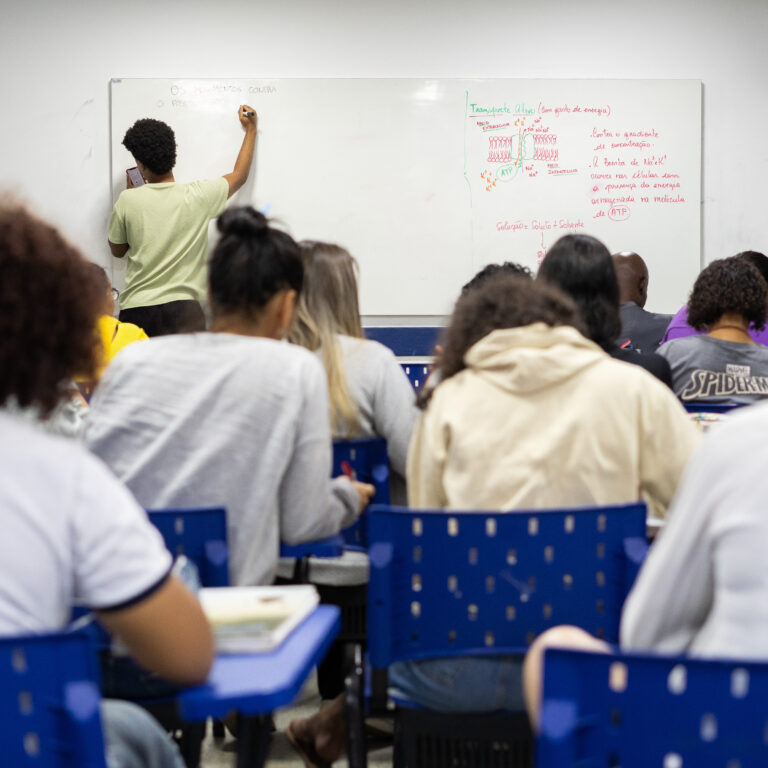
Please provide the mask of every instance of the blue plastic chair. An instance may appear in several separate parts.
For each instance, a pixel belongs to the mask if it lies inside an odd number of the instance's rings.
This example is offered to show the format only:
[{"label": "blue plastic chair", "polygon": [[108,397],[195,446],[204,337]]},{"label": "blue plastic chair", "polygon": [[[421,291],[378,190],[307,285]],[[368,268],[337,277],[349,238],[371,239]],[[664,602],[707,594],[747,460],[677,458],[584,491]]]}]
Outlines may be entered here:
[{"label": "blue plastic chair", "polygon": [[[400,660],[463,655],[522,654],[540,632],[558,624],[574,624],[610,642],[617,641],[621,608],[647,551],[644,502],[616,506],[511,512],[463,512],[376,507],[369,511],[368,656],[373,688],[371,700],[376,708],[382,705],[383,676],[390,663]],[[426,722],[411,703],[398,702],[400,744],[396,743],[396,764],[409,765],[429,762],[422,753],[415,757],[416,744],[431,740],[436,766],[445,758],[446,734],[485,742],[488,749],[508,739],[509,732],[488,733],[492,715],[433,715],[433,733],[413,732]],[[361,736],[350,732],[351,766],[365,765],[364,753],[355,750]],[[360,690],[359,674],[351,680],[347,701],[352,709]],[[487,762],[481,759],[477,764],[509,765],[490,753]],[[503,714],[496,720],[500,729],[511,727]],[[348,720],[359,723],[361,718],[352,711]]]},{"label": "blue plastic chair", "polygon": [[30,637],[0,638],[0,764],[20,768],[31,766],[38,768],[106,768],[100,713],[99,673],[96,656],[88,638],[80,634],[49,634]]},{"label": "blue plastic chair", "polygon": [[415,391],[419,391],[423,386],[430,374],[430,365],[421,363],[401,363],[401,367],[408,378]]},{"label": "blue plastic chair", "polygon": [[168,549],[174,557],[184,554],[198,568],[201,585],[205,587],[222,587],[229,586],[226,510],[220,506],[209,508],[191,508],[147,510],[149,520],[160,532]]},{"label": "blue plastic chair", "polygon": [[768,664],[698,660],[650,655],[615,655],[550,649],[546,652],[541,727],[537,750],[537,768],[569,768],[579,766],[620,766],[624,768],[698,768],[711,765],[726,768],[753,768],[768,765]]},{"label": "blue plastic chair", "polygon": [[[349,440],[338,440],[333,443],[332,477],[346,474],[356,480],[374,485],[375,492],[372,502],[374,504],[388,505],[390,501],[389,474],[389,467],[386,440],[380,437]],[[353,548],[367,548],[367,534],[366,529],[367,513],[365,513],[351,526],[343,530],[341,534],[347,546]]]}]

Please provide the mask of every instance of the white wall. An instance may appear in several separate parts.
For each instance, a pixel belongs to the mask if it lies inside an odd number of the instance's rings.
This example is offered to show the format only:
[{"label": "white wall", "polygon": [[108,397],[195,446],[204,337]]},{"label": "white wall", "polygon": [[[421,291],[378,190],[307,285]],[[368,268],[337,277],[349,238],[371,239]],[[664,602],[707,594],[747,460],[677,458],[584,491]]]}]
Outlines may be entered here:
[{"label": "white wall", "polygon": [[0,19],[0,188],[20,195],[40,213],[57,223],[93,260],[108,263],[105,234],[109,210],[109,78],[114,77],[233,77],[348,76],[697,78],[704,83],[703,258],[705,262],[749,247],[768,252],[768,214],[765,209],[764,179],[768,168],[768,96],[766,92],[768,4],[765,0],[646,0],[642,3],[600,0],[478,0],[474,2],[399,0],[268,0],[124,0],[118,3],[101,0],[5,0]]}]

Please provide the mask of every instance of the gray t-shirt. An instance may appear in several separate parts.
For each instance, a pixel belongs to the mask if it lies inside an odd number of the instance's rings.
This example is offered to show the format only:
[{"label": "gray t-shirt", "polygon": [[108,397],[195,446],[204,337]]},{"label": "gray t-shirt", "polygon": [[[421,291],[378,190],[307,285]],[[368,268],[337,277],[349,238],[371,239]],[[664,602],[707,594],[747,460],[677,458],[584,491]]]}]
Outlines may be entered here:
[{"label": "gray t-shirt", "polygon": [[[415,392],[392,351],[376,341],[338,335],[337,340],[341,351],[351,397],[359,409],[363,437],[382,437],[386,439],[390,470],[390,502],[396,505],[407,505],[405,477],[408,446],[419,412],[415,404]],[[353,585],[367,583],[369,566],[367,554],[347,551],[342,558],[310,558],[310,578],[318,584]],[[280,575],[289,576],[292,571],[292,562],[280,564]],[[337,435],[340,439],[346,435]]]},{"label": "gray t-shirt", "polygon": [[661,346],[657,352],[668,360],[671,366],[674,392],[682,401],[703,401],[715,403],[750,403],[768,396],[768,347],[761,345],[728,341],[708,336],[692,336],[672,340]]},{"label": "gray t-shirt", "polygon": [[339,335],[337,339],[341,350],[351,396],[359,410],[364,437],[382,437],[386,439],[389,460],[392,469],[403,483],[401,490],[397,485],[392,489],[397,498],[392,498],[392,503],[405,505],[407,501],[404,492],[407,453],[412,432],[419,413],[415,403],[415,392],[392,351],[376,341]]},{"label": "gray t-shirt", "polygon": [[221,333],[203,333],[161,337],[125,348],[110,364],[95,391],[84,433],[85,442],[129,488],[143,507],[154,508],[224,505],[227,509],[231,580],[234,585],[272,584],[281,542],[294,543],[328,537],[357,519],[358,495],[346,477],[330,481],[331,447],[328,397],[324,370],[315,356],[301,348],[274,340]]}]

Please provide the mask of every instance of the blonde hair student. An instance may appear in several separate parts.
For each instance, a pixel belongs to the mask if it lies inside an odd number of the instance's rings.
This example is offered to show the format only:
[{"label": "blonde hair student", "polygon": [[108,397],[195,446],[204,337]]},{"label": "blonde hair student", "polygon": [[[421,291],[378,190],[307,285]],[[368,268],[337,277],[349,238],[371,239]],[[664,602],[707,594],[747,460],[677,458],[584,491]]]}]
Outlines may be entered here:
[{"label": "blonde hair student", "polygon": [[300,297],[297,308],[297,318],[290,340],[312,351],[319,351],[326,372],[331,408],[331,422],[334,436],[357,437],[363,432],[358,406],[351,395],[340,342],[337,335],[360,339],[364,338],[360,317],[357,287],[358,264],[347,250],[337,245],[313,241],[304,241],[299,244],[308,288]]},{"label": "blonde hair student", "polygon": [[[381,344],[364,338],[359,311],[357,276],[359,268],[353,256],[341,246],[322,242],[304,241],[299,244],[305,277],[304,288],[297,303],[297,318],[289,340],[319,354],[326,372],[330,401],[332,430],[335,438],[347,438],[380,436],[386,439],[390,462],[395,473],[404,479],[407,448],[417,415],[414,392],[393,353]],[[393,479],[393,494],[398,496],[397,479]]]}]

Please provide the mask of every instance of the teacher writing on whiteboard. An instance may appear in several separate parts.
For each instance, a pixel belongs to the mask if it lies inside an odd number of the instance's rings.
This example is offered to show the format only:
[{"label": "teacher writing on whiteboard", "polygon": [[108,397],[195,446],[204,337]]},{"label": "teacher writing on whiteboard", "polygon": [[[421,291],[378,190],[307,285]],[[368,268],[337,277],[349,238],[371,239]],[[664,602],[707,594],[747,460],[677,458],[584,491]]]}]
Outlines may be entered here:
[{"label": "teacher writing on whiteboard", "polygon": [[233,171],[219,178],[182,184],[175,182],[173,170],[176,160],[176,144],[173,130],[165,123],[152,119],[139,119],[125,134],[123,144],[133,156],[144,183],[136,186],[127,172],[127,189],[121,193],[113,209],[108,230],[109,248],[116,258],[128,257],[125,288],[120,295],[120,321],[133,323],[144,329],[149,336],[205,330],[205,318],[200,302],[205,299],[208,222],[222,213],[226,202],[246,181],[252,163],[257,129],[257,117],[253,107],[241,105],[237,113],[245,134]]}]

